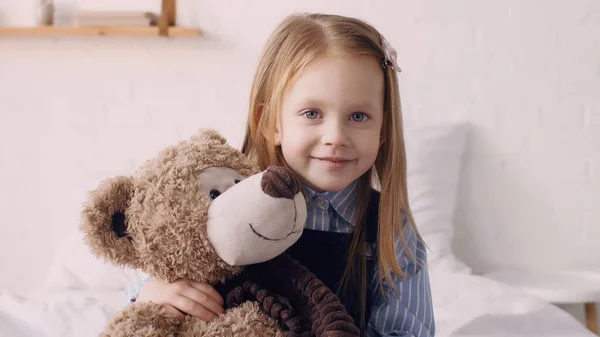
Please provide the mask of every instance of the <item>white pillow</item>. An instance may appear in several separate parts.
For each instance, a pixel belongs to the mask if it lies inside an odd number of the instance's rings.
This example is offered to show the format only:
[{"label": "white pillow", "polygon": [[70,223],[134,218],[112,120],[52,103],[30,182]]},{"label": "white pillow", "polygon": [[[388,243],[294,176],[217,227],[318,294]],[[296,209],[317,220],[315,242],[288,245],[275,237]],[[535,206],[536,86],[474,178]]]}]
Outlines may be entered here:
[{"label": "white pillow", "polygon": [[122,291],[124,301],[125,299],[125,292],[128,286],[133,286],[142,280],[146,275],[139,271],[118,267],[95,257],[89,248],[84,242],[82,232],[75,231],[70,234],[65,243],[54,259],[50,269],[40,286],[33,291],[38,294],[49,292],[54,292],[76,290]]},{"label": "white pillow", "polygon": [[429,269],[443,269],[450,272],[471,271],[468,267],[453,254],[451,246],[454,231],[453,223],[461,163],[466,143],[468,127],[466,123],[452,122],[424,122],[413,120],[405,120],[404,133],[407,155],[407,183],[410,204],[417,227],[429,249],[428,254]]}]

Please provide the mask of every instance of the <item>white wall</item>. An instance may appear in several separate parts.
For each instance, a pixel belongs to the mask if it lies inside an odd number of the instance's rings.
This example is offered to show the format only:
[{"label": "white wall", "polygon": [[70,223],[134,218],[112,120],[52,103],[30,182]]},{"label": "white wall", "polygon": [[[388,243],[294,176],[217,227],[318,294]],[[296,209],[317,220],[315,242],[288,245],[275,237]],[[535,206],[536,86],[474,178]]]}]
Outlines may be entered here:
[{"label": "white wall", "polygon": [[[77,228],[79,207],[85,192],[107,176],[128,172],[165,145],[187,136],[200,126],[216,127],[238,146],[241,140],[251,80],[259,53],[271,29],[287,14],[296,11],[322,11],[362,17],[379,28],[399,52],[403,106],[407,117],[427,120],[466,119],[473,127],[465,160],[456,219],[456,253],[480,273],[502,266],[600,269],[600,133],[600,2],[594,0],[432,1],[326,1],[230,1],[226,2],[179,0],[179,21],[201,27],[207,34],[206,38],[170,40],[155,38],[0,38],[0,215],[0,288],[26,293],[42,276],[66,233]],[[29,14],[31,1],[1,0],[0,23],[23,24]],[[157,8],[157,1],[136,1],[133,5]],[[90,9],[101,4],[97,0],[79,2]],[[102,2],[103,8],[120,2]]]}]

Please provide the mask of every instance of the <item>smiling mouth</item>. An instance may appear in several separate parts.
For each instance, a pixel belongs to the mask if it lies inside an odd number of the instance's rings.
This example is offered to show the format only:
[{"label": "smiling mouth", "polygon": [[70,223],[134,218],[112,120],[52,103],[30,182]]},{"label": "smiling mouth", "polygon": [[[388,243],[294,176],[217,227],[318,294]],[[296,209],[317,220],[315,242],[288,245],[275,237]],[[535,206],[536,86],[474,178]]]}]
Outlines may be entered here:
[{"label": "smiling mouth", "polygon": [[272,241],[282,241],[286,239],[290,236],[297,233],[301,232],[301,229],[295,230],[296,231],[293,230],[286,235],[285,237],[281,238],[270,238],[258,233],[251,223],[249,223],[249,226],[256,235],[261,238],[265,240]]},{"label": "smiling mouth", "polygon": [[312,157],[312,158],[317,160],[329,162],[336,163],[344,163],[353,161],[353,159],[336,158],[328,157],[318,158],[320,157]]},{"label": "smiling mouth", "polygon": [[292,230],[286,235],[282,238],[270,238],[266,236],[261,234],[256,230],[252,224],[253,223],[249,223],[250,230],[251,229],[254,233],[254,234],[263,239],[269,241],[282,241],[286,239],[290,236],[294,234],[298,233],[302,231],[302,227],[301,225],[300,229],[294,230],[296,226],[297,212],[296,204],[294,202],[294,216]]}]

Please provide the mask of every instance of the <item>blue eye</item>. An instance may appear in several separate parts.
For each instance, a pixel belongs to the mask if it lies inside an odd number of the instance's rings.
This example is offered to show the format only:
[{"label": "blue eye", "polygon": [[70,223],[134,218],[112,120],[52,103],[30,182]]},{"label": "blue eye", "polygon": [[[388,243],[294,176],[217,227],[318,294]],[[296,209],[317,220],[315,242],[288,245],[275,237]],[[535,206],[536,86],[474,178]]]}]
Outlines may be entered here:
[{"label": "blue eye", "polygon": [[367,119],[368,119],[368,117],[365,113],[359,112],[354,112],[351,117],[352,121],[359,122],[361,122]]},{"label": "blue eye", "polygon": [[306,112],[305,111],[304,115],[306,118],[311,119],[315,119],[319,117],[319,112],[318,112],[315,110],[310,110]]}]

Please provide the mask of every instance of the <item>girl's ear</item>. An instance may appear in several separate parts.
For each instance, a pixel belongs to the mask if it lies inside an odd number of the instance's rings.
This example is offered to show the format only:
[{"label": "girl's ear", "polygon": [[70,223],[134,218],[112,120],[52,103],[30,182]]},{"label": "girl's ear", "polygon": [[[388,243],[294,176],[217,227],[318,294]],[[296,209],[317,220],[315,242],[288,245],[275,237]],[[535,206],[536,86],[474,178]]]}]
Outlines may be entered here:
[{"label": "girl's ear", "polygon": [[[281,137],[282,139],[281,133],[280,120],[279,116],[275,116],[274,127],[273,141],[275,146],[281,146]],[[259,124],[258,131],[265,139],[270,140],[272,136],[270,127],[260,127],[261,122],[256,122]],[[264,125],[270,125],[271,121],[266,122],[265,118],[269,118],[269,116],[263,116],[264,110],[264,104],[259,104],[257,108],[259,112],[258,114],[259,118]]]},{"label": "girl's ear", "polygon": [[275,146],[281,146],[281,135],[279,123],[276,123],[275,128],[274,142]]},{"label": "girl's ear", "polygon": [[380,147],[386,142],[385,131],[384,133],[383,127],[382,125],[382,129],[380,133],[379,146]]},{"label": "girl's ear", "polygon": [[84,240],[94,254],[117,265],[138,268],[138,255],[132,243],[132,239],[128,231],[128,220],[126,216],[127,210],[134,193],[134,183],[131,177],[119,176],[102,182],[99,187],[91,192],[82,212],[81,230],[84,234]]},{"label": "girl's ear", "polygon": [[274,142],[274,145],[277,146],[281,146],[282,140],[282,135],[281,128],[282,130],[281,123],[281,119],[279,115],[278,115],[275,122]]}]

